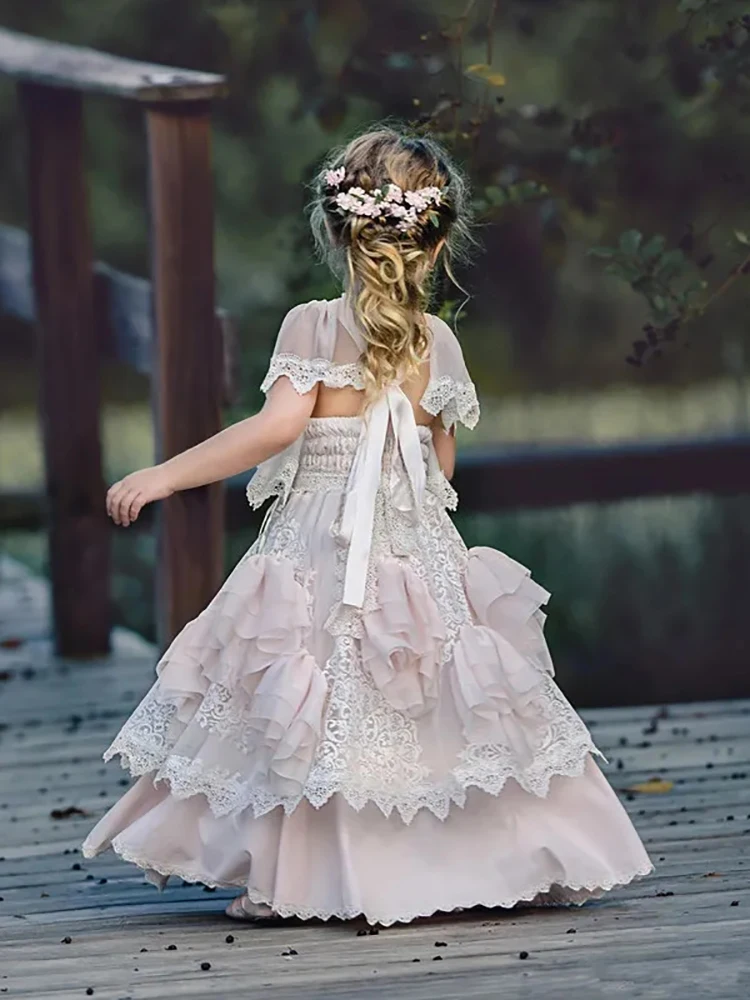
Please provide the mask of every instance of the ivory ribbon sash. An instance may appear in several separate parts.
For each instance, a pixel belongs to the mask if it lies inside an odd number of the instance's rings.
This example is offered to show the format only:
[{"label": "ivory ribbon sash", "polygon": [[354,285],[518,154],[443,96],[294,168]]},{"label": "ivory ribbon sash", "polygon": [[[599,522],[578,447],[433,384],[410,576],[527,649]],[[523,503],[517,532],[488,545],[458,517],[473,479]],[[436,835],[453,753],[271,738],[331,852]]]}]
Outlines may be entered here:
[{"label": "ivory ribbon sash", "polygon": [[343,600],[345,604],[362,608],[371,549],[376,499],[382,473],[382,462],[389,423],[402,461],[398,462],[395,448],[390,473],[389,487],[392,503],[402,512],[416,511],[421,503],[425,488],[426,475],[420,439],[411,403],[399,386],[389,386],[369,409],[364,420],[357,449],[350,473],[341,524],[341,536],[349,545],[345,573]]}]

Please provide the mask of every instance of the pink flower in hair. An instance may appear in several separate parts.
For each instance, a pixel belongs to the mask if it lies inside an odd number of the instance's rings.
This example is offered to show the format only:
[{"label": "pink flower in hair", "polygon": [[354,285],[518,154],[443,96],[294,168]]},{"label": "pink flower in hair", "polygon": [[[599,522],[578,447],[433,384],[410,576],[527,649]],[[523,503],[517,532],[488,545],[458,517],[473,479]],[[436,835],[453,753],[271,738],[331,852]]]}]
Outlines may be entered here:
[{"label": "pink flower in hair", "polygon": [[325,174],[325,182],[328,187],[338,187],[344,180],[346,171],[343,166],[333,170],[327,170]]}]

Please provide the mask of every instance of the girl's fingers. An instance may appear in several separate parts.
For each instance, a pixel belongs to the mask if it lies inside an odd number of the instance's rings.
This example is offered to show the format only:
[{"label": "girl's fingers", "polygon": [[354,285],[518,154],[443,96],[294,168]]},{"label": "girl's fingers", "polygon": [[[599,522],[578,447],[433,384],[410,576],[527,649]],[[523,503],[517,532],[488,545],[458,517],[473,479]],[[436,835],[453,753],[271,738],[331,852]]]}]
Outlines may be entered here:
[{"label": "girl's fingers", "polygon": [[106,498],[106,509],[108,516],[114,518],[115,498],[122,485],[122,481],[118,481],[109,488]]},{"label": "girl's fingers", "polygon": [[129,518],[131,522],[134,522],[137,518],[144,503],[141,492],[137,492],[129,507]]},{"label": "girl's fingers", "polygon": [[130,505],[138,493],[132,488],[126,490],[119,501],[118,508],[118,523],[127,526],[130,520],[129,515]]}]

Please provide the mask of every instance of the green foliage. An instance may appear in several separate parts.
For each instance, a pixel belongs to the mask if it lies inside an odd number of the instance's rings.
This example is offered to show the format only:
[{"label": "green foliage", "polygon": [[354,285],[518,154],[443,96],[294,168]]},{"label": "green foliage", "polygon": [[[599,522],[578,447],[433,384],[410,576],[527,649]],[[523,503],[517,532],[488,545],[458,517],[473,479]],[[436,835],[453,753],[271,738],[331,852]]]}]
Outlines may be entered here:
[{"label": "green foliage", "polygon": [[647,340],[639,339],[633,343],[633,353],[625,360],[638,368],[649,356],[659,358],[663,357],[663,345],[674,341],[682,324],[701,311],[700,297],[707,287],[707,283],[698,273],[693,262],[688,258],[682,248],[668,248],[666,238],[658,233],[645,241],[639,230],[628,230],[620,236],[618,247],[593,247],[588,252],[590,256],[607,261],[606,272],[627,282],[634,291],[646,300],[652,319],[643,329]]},{"label": "green foliage", "polygon": [[549,190],[545,185],[530,179],[502,186],[493,183],[483,188],[480,195],[474,198],[473,207],[476,213],[483,216],[492,217],[496,215],[496,210],[511,206],[518,206],[528,202],[532,202],[549,194]]}]

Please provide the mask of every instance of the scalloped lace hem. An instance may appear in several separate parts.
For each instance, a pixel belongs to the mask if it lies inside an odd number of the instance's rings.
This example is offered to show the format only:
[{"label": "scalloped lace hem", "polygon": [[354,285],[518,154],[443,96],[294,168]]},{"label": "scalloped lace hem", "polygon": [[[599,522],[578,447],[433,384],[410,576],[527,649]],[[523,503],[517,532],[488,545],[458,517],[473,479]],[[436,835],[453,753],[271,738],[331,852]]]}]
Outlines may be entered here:
[{"label": "scalloped lace hem", "polygon": [[106,761],[119,754],[121,766],[135,778],[153,773],[153,782],[166,781],[175,799],[186,799],[198,794],[205,795],[211,812],[217,817],[236,814],[248,808],[252,809],[254,817],[258,818],[281,806],[289,816],[304,799],[317,810],[338,794],[358,813],[372,802],[387,818],[395,811],[406,825],[410,824],[420,810],[426,809],[442,821],[448,817],[451,807],[464,808],[468,790],[473,786],[494,797],[500,796],[508,780],[515,780],[524,791],[542,798],[547,796],[552,777],[579,777],[583,775],[589,755],[604,756],[590,740],[573,747],[566,747],[565,755],[529,773],[510,767],[500,772],[495,761],[466,760],[454,770],[450,784],[429,786],[401,796],[383,790],[365,789],[339,780],[306,786],[298,796],[284,798],[256,785],[249,786],[227,771],[196,766],[198,762],[173,755],[159,761],[158,751],[112,745],[103,756]]},{"label": "scalloped lace hem", "polygon": [[[417,907],[408,912],[366,911],[359,907],[353,906],[330,910],[276,901],[263,892],[248,887],[245,880],[215,880],[191,865],[170,865],[156,862],[124,847],[118,847],[114,840],[110,846],[114,852],[126,862],[134,864],[144,871],[146,880],[162,891],[169,877],[176,877],[191,883],[200,883],[211,888],[243,888],[252,903],[269,905],[279,917],[326,921],[331,919],[348,920],[364,917],[368,923],[387,927],[440,913],[448,913],[480,907],[491,909],[499,908],[508,909],[523,903],[550,906],[579,906],[608,892],[625,886],[652,873],[655,866],[650,862],[638,868],[617,873],[607,878],[582,883],[547,881],[535,884],[521,894],[503,898],[489,895],[480,898],[472,897],[427,908]],[[86,846],[86,841],[82,847],[83,858],[91,858],[102,852]],[[586,893],[585,897],[577,899],[565,899],[565,893]],[[553,892],[555,897],[548,901],[537,899]]]},{"label": "scalloped lace hem", "polygon": [[[280,353],[271,359],[268,372],[261,384],[261,392],[267,393],[279,377],[286,376],[298,394],[306,394],[319,382],[330,388],[352,387],[358,390],[364,390],[365,384],[362,362],[336,363],[321,357],[308,359],[289,353]],[[459,381],[450,375],[444,375],[429,380],[420,402],[421,407],[434,416],[441,414],[444,426],[449,429],[459,421],[469,429],[474,429],[479,419],[480,409],[475,384],[470,381]]]},{"label": "scalloped lace hem", "polygon": [[480,409],[475,385],[471,382],[458,382],[451,376],[442,376],[429,382],[420,402],[423,409],[434,416],[442,413],[443,424],[449,431],[458,421],[469,429],[475,428],[480,416]]}]

